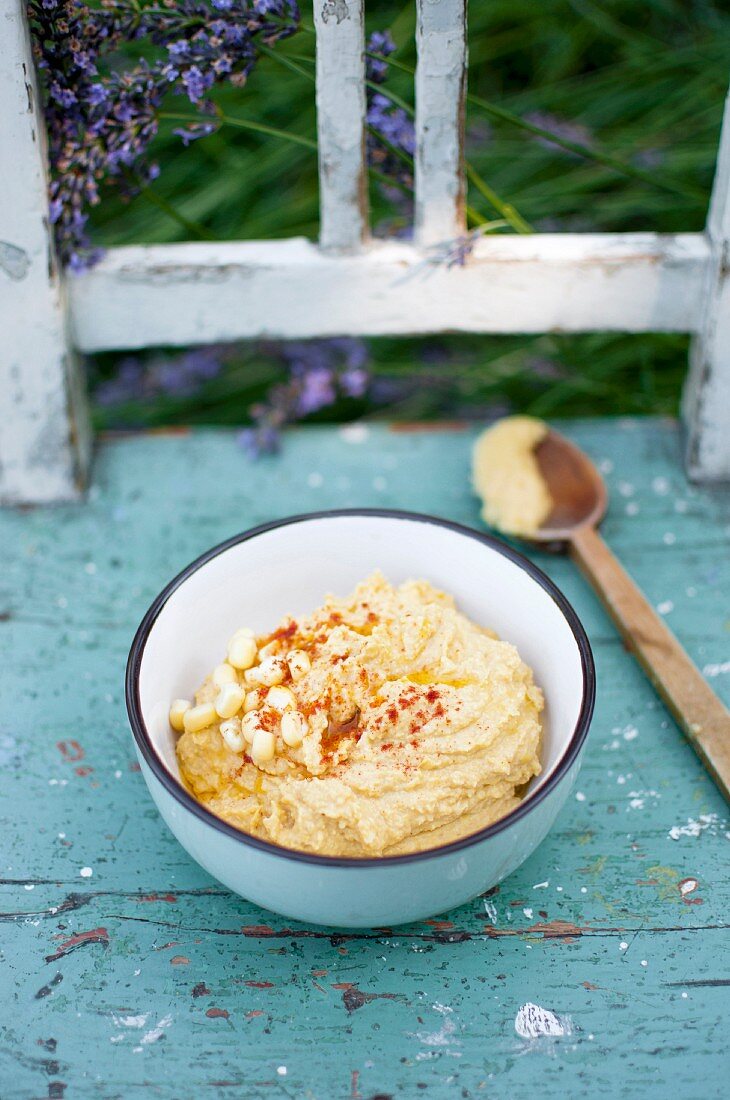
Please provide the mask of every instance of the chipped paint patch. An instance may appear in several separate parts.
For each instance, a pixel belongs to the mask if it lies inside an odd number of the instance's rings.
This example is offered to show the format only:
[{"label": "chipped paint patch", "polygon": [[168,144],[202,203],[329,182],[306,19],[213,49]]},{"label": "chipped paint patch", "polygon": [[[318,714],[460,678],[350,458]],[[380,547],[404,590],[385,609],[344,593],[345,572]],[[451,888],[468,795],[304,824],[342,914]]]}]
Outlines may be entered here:
[{"label": "chipped paint patch", "polygon": [[20,281],[25,278],[30,267],[30,257],[24,249],[5,241],[0,241],[0,270],[4,271],[13,281]]},{"label": "chipped paint patch", "polygon": [[57,747],[63,759],[68,762],[73,762],[82,760],[85,754],[83,748],[76,739],[62,740],[57,742]]},{"label": "chipped paint patch", "polygon": [[520,1037],[526,1039],[539,1039],[545,1037],[558,1037],[569,1036],[574,1032],[571,1017],[566,1015],[561,1015],[531,1002],[527,1002],[519,1008],[514,1021],[515,1030]]},{"label": "chipped paint patch", "polygon": [[158,1022],[156,1026],[145,1033],[140,1041],[142,1045],[149,1045],[159,1040],[163,1035],[165,1030],[171,1026],[173,1018],[171,1014],[161,1018]]},{"label": "chipped paint patch", "polygon": [[641,810],[646,809],[647,803],[654,808],[661,796],[658,791],[651,789],[649,790],[632,790],[628,792],[628,796],[629,802],[627,807],[627,811],[634,810]]},{"label": "chipped paint patch", "polygon": [[704,666],[702,670],[704,676],[711,677],[713,678],[722,675],[730,673],[730,661],[727,661],[719,663],[711,663]]},{"label": "chipped paint patch", "polygon": [[493,902],[489,899],[483,899],[485,912],[492,924],[496,924],[498,917],[497,909]]},{"label": "chipped paint patch", "polygon": [[462,1045],[460,1040],[456,1038],[457,1026],[451,1007],[436,1002],[432,1007],[444,1018],[441,1027],[434,1031],[419,1031],[414,1034],[408,1033],[410,1038],[416,1038],[423,1045],[432,1049],[416,1054],[417,1062],[434,1056],[434,1048],[439,1049],[456,1057],[460,1057],[462,1052],[447,1049],[453,1047],[458,1047]]},{"label": "chipped paint patch", "polygon": [[109,942],[109,935],[106,927],[100,927],[83,932],[78,933],[63,941],[58,948],[56,952],[45,957],[46,962],[51,962],[63,957],[79,947],[89,944],[98,943],[108,946]]},{"label": "chipped paint patch", "polygon": [[148,1012],[143,1014],[135,1015],[118,1016],[113,1014],[112,1019],[116,1027],[141,1029],[146,1024],[149,1014]]},{"label": "chipped paint patch", "polygon": [[672,826],[667,834],[669,838],[676,841],[684,837],[697,837],[706,832],[711,836],[723,835],[730,840],[730,831],[728,831],[728,822],[720,818],[717,813],[700,814],[697,819],[689,818],[685,824]]},{"label": "chipped paint patch", "polygon": [[564,920],[557,919],[555,920],[542,922],[534,924],[530,927],[529,931],[535,933],[540,933],[545,940],[558,940],[568,943],[573,942],[575,938],[581,937],[586,930],[582,928],[573,922]]}]

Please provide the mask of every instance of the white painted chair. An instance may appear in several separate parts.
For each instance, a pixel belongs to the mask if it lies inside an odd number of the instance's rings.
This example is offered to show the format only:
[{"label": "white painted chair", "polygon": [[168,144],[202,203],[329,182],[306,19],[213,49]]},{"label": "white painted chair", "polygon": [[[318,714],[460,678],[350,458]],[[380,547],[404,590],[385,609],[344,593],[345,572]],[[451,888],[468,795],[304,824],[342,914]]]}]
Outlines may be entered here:
[{"label": "white painted chair", "polygon": [[363,0],[315,0],[321,225],[319,246],[304,239],[125,247],[110,250],[99,265],[85,275],[64,278],[57,266],[48,224],[43,131],[22,0],[0,0],[3,31],[0,79],[0,498],[7,503],[71,500],[82,491],[89,462],[90,432],[76,353],[160,345],[185,345],[253,338],[453,332],[512,333],[611,331],[692,333],[692,353],[683,404],[689,476],[706,482],[730,477],[730,107],[726,111],[714,190],[705,233],[551,234],[482,238],[464,268],[428,264],[428,247],[464,233],[463,107],[466,79],[466,0],[418,0],[416,103],[416,234],[414,244],[369,241],[364,150],[365,102]]}]

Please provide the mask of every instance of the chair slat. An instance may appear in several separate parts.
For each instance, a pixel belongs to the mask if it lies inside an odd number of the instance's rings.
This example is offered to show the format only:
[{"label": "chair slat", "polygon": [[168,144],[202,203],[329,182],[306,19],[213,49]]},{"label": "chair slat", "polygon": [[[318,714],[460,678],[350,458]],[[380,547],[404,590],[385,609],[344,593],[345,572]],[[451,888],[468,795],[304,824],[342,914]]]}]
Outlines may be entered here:
[{"label": "chair slat", "polygon": [[485,333],[690,331],[698,326],[709,250],[704,234],[573,234],[495,235],[478,240],[465,267],[448,267],[445,263],[425,261],[421,250],[408,242],[375,242],[359,255],[329,255],[307,240],[212,242],[125,247],[110,250],[97,267],[69,281],[72,329],[77,345],[86,351],[165,344],[183,345],[260,337],[301,338],[347,334],[392,335],[454,331]]},{"label": "chair slat", "polygon": [[364,0],[314,0],[314,17],[317,45],[316,58],[320,201],[320,245],[326,249],[340,251],[357,251],[367,234],[367,186],[365,166],[365,121],[366,107],[364,55]]},{"label": "chair slat", "polygon": [[730,93],[726,100],[716,171],[706,228],[710,257],[704,289],[704,310],[700,326],[692,341],[690,352],[690,369],[684,392],[683,413],[687,428],[686,466],[691,477],[703,481],[730,480],[730,273],[728,262],[730,255]]},{"label": "chair slat", "polygon": [[464,231],[464,191],[463,140],[467,55],[466,32],[466,0],[417,0],[417,27],[416,38],[418,57],[415,86],[416,106],[415,207],[415,228],[417,244],[426,246],[456,237]]},{"label": "chair slat", "polygon": [[90,451],[90,436],[80,371],[66,337],[66,304],[56,263],[49,225],[44,127],[23,4],[17,0],[0,0],[0,25],[3,29],[0,59],[0,289],[0,499],[4,503],[42,503],[75,498],[81,490]]}]

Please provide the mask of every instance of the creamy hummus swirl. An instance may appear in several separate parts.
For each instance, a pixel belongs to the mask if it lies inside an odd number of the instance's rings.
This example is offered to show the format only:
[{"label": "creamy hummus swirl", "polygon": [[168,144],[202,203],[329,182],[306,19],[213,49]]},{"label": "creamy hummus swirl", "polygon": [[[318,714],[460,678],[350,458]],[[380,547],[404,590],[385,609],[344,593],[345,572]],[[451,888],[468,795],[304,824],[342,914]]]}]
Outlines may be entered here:
[{"label": "creamy hummus swirl", "polygon": [[[246,832],[292,849],[334,856],[375,856],[411,852],[436,847],[478,830],[507,813],[519,803],[521,787],[538,774],[543,696],[514,646],[474,623],[456,609],[452,598],[420,579],[395,587],[376,572],[344,599],[330,598],[312,614],[297,621],[289,619],[257,644],[284,661],[292,650],[308,654],[310,667],[299,679],[287,683],[306,722],[306,732],[296,748],[286,744],[274,719],[276,750],[272,760],[256,766],[247,750],[233,751],[221,735],[220,723],[182,734],[176,746],[181,773],[191,792],[214,813]],[[196,705],[212,702],[218,690],[210,677],[195,695]]]}]

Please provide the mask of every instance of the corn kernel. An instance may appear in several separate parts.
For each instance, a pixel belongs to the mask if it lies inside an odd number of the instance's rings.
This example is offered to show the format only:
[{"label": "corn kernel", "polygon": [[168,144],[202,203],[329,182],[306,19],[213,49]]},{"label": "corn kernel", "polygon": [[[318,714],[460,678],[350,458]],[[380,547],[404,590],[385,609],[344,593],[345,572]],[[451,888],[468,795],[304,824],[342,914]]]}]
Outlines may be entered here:
[{"label": "corn kernel", "polygon": [[244,690],[237,684],[230,683],[224,685],[221,689],[214,702],[215,709],[218,715],[224,719],[228,719],[237,714],[241,707],[244,699]]},{"label": "corn kernel", "polygon": [[253,710],[257,710],[263,705],[264,699],[263,693],[258,689],[254,689],[254,690],[247,692],[244,699],[243,707],[244,713],[248,713]]},{"label": "corn kernel", "polygon": [[308,654],[303,650],[293,650],[288,654],[287,663],[293,680],[297,681],[311,669],[311,660]]},{"label": "corn kernel", "polygon": [[300,746],[307,731],[308,725],[306,717],[300,712],[295,710],[288,710],[282,715],[281,724],[281,733],[283,741],[290,747],[295,748]]},{"label": "corn kernel", "polygon": [[259,659],[263,661],[265,659],[269,657],[274,656],[278,653],[280,646],[278,640],[274,640],[259,648]]},{"label": "corn kernel", "polygon": [[222,688],[224,684],[233,683],[237,683],[237,674],[235,669],[227,662],[223,662],[216,667],[211,674],[211,678],[216,687]]},{"label": "corn kernel", "polygon": [[184,728],[186,732],[198,732],[214,724],[217,720],[218,716],[212,703],[204,703],[186,710],[184,717]]},{"label": "corn kernel", "polygon": [[266,696],[266,703],[278,712],[283,712],[289,708],[296,709],[296,699],[293,693],[289,688],[281,686],[274,686],[269,689]]},{"label": "corn kernel", "polygon": [[237,753],[242,751],[245,743],[241,728],[241,723],[239,719],[235,718],[231,718],[221,723],[220,728],[220,733],[228,748]]},{"label": "corn kernel", "polygon": [[254,638],[237,632],[229,642],[227,657],[230,664],[238,669],[248,669],[255,663],[257,652],[257,646]]},{"label": "corn kernel", "polygon": [[177,732],[182,732],[184,729],[184,715],[193,706],[189,700],[181,699],[175,699],[171,705],[169,713],[169,721],[172,728]]},{"label": "corn kernel", "polygon": [[273,760],[275,753],[275,739],[272,732],[264,729],[258,729],[254,735],[251,750],[251,757],[255,765],[260,766]]},{"label": "corn kernel", "polygon": [[259,712],[255,710],[244,715],[241,725],[243,736],[248,743],[252,742],[256,732],[262,729]]},{"label": "corn kernel", "polygon": [[259,683],[265,686],[273,686],[282,683],[285,678],[285,666],[283,661],[279,658],[270,657],[262,661],[257,670]]}]

